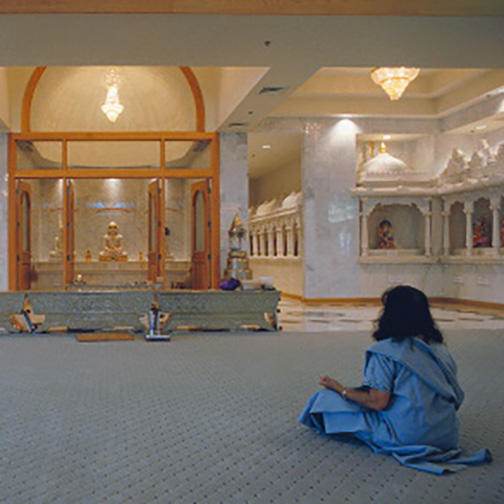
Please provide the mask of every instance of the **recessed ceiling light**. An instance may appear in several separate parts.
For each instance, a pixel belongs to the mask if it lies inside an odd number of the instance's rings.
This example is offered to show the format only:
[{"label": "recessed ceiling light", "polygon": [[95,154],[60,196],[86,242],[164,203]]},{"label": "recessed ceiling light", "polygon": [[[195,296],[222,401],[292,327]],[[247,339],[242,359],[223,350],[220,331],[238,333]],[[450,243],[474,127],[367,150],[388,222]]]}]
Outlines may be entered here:
[{"label": "recessed ceiling light", "polygon": [[477,125],[472,129],[477,130],[483,130],[489,127],[485,124],[479,124],[481,125]]},{"label": "recessed ceiling light", "polygon": [[258,94],[260,95],[269,94],[274,94],[281,93],[289,89],[289,86],[265,86],[260,90]]},{"label": "recessed ceiling light", "polygon": [[267,144],[265,144],[261,146],[263,147],[261,148],[266,149],[271,149],[271,145]]},{"label": "recessed ceiling light", "polygon": [[249,123],[247,122],[233,122],[228,124],[228,127],[243,127],[248,126]]},{"label": "recessed ceiling light", "polygon": [[391,135],[384,135],[383,138],[383,140],[387,140],[391,139]]}]

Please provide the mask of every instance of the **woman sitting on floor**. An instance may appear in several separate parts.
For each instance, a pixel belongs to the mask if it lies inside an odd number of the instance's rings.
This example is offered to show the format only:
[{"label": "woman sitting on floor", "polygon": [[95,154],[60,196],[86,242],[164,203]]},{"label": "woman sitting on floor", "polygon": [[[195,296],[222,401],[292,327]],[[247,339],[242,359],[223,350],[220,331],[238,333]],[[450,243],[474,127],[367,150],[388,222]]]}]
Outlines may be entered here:
[{"label": "woman sitting on floor", "polygon": [[356,389],[344,387],[340,382],[327,376],[320,378],[320,384],[325,387],[310,399],[299,419],[301,423],[321,433],[330,434],[351,434],[367,444],[376,452],[393,455],[399,462],[407,466],[439,474],[464,468],[468,465],[491,461],[489,450],[482,450],[463,457],[458,446],[458,421],[456,413],[465,397],[456,379],[457,367],[443,342],[443,337],[433,321],[426,296],[419,290],[409,286],[398,286],[385,292],[382,297],[383,309],[373,336],[377,342],[366,353],[363,385]]}]

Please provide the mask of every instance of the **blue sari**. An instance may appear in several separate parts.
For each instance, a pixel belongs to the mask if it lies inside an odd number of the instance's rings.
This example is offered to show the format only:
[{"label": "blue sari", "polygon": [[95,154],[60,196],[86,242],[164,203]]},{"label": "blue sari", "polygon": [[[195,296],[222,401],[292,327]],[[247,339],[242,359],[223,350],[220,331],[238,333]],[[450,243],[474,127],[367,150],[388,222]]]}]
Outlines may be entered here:
[{"label": "blue sari", "polygon": [[389,339],[380,341],[367,350],[364,368],[364,386],[391,393],[388,407],[380,411],[371,410],[345,399],[335,391],[324,389],[314,394],[308,402],[299,419],[301,423],[321,433],[330,434],[349,433],[367,444],[376,452],[391,455],[405,466],[437,474],[456,471],[470,466],[491,461],[491,453],[486,449],[464,456],[458,445],[459,424],[456,412],[462,403],[464,396],[456,377],[457,370],[456,365],[446,347],[440,344],[427,344],[416,337],[399,343]]}]

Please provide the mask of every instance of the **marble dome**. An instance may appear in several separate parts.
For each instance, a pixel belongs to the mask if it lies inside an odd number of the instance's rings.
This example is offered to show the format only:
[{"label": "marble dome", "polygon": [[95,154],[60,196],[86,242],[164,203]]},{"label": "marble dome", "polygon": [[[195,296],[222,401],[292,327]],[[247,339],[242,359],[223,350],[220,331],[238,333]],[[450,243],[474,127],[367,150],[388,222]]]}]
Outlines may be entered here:
[{"label": "marble dome", "polygon": [[380,153],[363,164],[360,180],[361,182],[387,180],[395,180],[405,178],[407,178],[411,171],[405,162],[387,153],[383,144],[380,149]]}]

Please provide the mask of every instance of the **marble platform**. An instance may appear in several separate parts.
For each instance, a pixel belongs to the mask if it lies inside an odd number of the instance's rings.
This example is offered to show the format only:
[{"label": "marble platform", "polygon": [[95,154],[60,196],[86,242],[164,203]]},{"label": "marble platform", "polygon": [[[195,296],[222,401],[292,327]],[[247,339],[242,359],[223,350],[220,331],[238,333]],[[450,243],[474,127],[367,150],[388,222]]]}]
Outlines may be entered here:
[{"label": "marble platform", "polygon": [[[146,281],[148,276],[148,261],[116,261],[75,261],[75,275],[80,274],[88,285],[94,286],[102,284],[107,285],[119,285],[134,282]],[[63,266],[61,262],[39,261],[32,264],[37,276],[31,287],[36,290],[50,290],[62,288],[63,272]],[[168,259],[165,263],[165,273],[167,285],[183,282],[189,272],[191,261],[183,259]]]},{"label": "marble platform", "polygon": [[201,291],[173,290],[167,291],[144,289],[104,290],[91,290],[87,287],[86,290],[39,292],[0,292],[0,328],[5,332],[13,331],[12,316],[19,314],[29,300],[31,315],[44,316],[43,320],[36,330],[40,332],[63,327],[74,330],[128,329],[134,331],[146,330],[148,313],[153,304],[157,304],[166,323],[161,327],[163,332],[184,329],[216,329],[229,330],[250,329],[277,330],[277,306],[281,292],[274,290],[240,291]]}]

